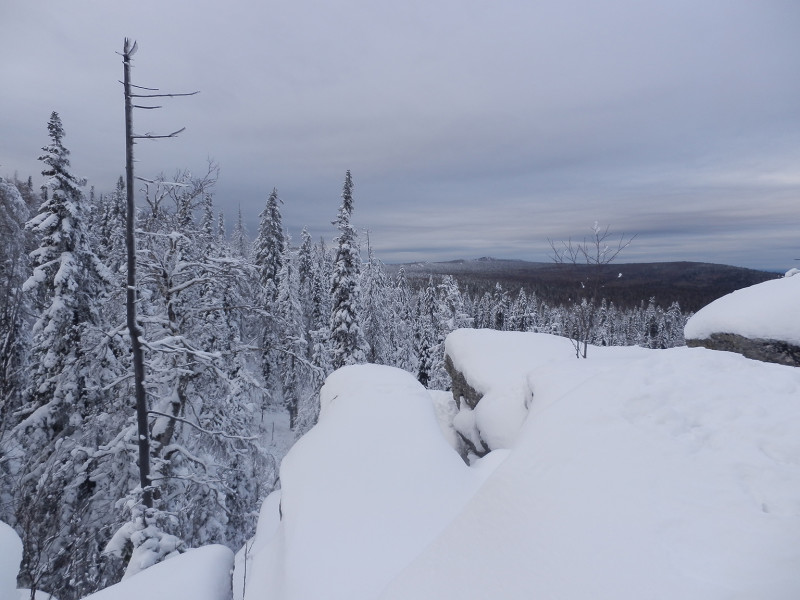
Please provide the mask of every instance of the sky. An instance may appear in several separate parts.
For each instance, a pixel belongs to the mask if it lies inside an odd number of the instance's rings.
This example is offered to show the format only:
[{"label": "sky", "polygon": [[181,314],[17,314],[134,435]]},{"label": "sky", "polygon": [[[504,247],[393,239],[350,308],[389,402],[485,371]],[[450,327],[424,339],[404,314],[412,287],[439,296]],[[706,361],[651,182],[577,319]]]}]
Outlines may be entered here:
[{"label": "sky", "polygon": [[0,175],[41,178],[40,148],[47,143],[47,120],[54,109],[61,115],[74,171],[100,191],[110,191],[124,170],[124,121],[121,50],[126,36],[138,41],[132,83],[171,92],[201,91],[195,97],[164,99],[161,110],[134,113],[135,132],[167,133],[186,126],[179,138],[136,144],[136,175],[148,178],[187,169],[200,176],[211,159],[221,168],[213,200],[232,229],[239,206],[251,236],[257,231],[258,217],[273,186],[282,198],[284,224],[296,241],[303,226],[330,241],[346,169],[354,176],[355,226],[369,233],[370,245],[385,263],[487,257],[548,261],[550,240],[581,239],[596,220],[616,233],[638,236],[620,262],[691,260],[782,270],[797,266],[800,251],[800,4],[795,0],[607,0],[470,0],[210,1],[8,0],[0,3]]}]

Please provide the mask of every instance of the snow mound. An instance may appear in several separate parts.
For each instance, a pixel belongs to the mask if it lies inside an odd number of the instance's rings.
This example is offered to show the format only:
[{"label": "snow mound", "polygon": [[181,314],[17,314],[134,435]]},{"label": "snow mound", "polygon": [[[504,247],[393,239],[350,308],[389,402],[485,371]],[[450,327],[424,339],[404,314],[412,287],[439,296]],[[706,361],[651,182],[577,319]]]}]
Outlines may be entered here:
[{"label": "snow mound", "polygon": [[[457,599],[516,598],[705,600],[735,598],[793,599],[800,597],[800,427],[800,370],[752,361],[737,355],[700,349],[679,348],[670,350],[645,350],[637,356],[564,361],[545,360],[527,374],[534,395],[530,413],[510,454],[441,535],[379,596],[385,600],[417,598]],[[546,347],[549,341],[530,333]]]},{"label": "snow mound", "polygon": [[89,596],[84,600],[127,600],[158,599],[181,600],[229,600],[231,592],[231,579],[230,574],[233,564],[233,553],[226,547],[219,545],[211,545],[191,550],[146,569],[116,584]]},{"label": "snow mound", "polygon": [[500,454],[488,457],[473,468],[467,467],[444,438],[430,395],[408,372],[377,365],[361,365],[342,368],[328,377],[321,393],[321,412],[318,424],[294,445],[282,462],[280,504],[271,495],[260,515],[259,532],[251,547],[245,598],[352,600],[376,598],[384,587],[446,527],[502,458]]},{"label": "snow mound", "polygon": [[733,292],[714,301],[697,312],[687,323],[684,331],[686,339],[707,339],[714,333],[729,333],[752,339],[778,340],[794,345],[800,345],[800,276],[790,276],[791,270],[786,277],[765,282]]},{"label": "snow mound", "polygon": [[16,582],[22,556],[22,543],[16,531],[4,522],[0,522],[0,598],[7,598],[11,599],[17,597],[17,589]]}]

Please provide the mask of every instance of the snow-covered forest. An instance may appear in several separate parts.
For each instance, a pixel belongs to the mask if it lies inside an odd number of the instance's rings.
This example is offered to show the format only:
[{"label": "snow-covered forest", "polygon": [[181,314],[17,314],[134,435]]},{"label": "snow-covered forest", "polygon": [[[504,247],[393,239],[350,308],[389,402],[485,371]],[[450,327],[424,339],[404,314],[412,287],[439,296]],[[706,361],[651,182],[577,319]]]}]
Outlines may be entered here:
[{"label": "snow-covered forest", "polygon": [[210,544],[222,544],[237,552],[254,533],[261,501],[281,485],[278,466],[290,445],[317,422],[324,379],[340,366],[369,363],[399,367],[429,389],[448,390],[451,382],[445,370],[444,338],[460,327],[554,334],[596,346],[674,347],[682,345],[686,318],[677,305],[661,307],[645,298],[636,309],[620,309],[598,297],[578,297],[572,305],[552,305],[523,291],[500,287],[476,297],[449,275],[412,287],[402,273],[390,278],[354,223],[358,191],[348,170],[340,193],[331,189],[332,240],[314,240],[305,230],[293,241],[282,222],[280,194],[266,189],[258,232],[248,236],[241,211],[233,218],[215,209],[216,165],[199,175],[185,171],[141,183],[136,229],[138,272],[137,305],[146,362],[153,510],[143,507],[139,479],[130,342],[126,322],[125,187],[121,177],[113,191],[98,193],[71,170],[62,122],[53,112],[42,156],[44,187],[35,190],[32,180],[0,179],[0,519],[12,526],[24,542],[19,587],[53,593],[61,600],[79,599],[173,553]]}]

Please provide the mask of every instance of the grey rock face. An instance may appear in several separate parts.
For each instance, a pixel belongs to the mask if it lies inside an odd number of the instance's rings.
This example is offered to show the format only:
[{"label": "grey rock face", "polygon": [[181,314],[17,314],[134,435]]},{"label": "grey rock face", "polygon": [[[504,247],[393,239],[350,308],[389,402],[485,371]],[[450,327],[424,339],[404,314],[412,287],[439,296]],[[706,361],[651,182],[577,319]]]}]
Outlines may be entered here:
[{"label": "grey rock face", "polygon": [[750,339],[736,334],[726,333],[715,333],[706,339],[687,339],[686,342],[688,347],[703,347],[714,350],[735,352],[751,359],[791,366],[800,367],[800,347],[779,340],[763,339]]},{"label": "grey rock face", "polygon": [[446,371],[451,378],[452,382],[452,393],[458,408],[461,409],[461,399],[463,399],[470,409],[474,409],[482,397],[482,394],[472,388],[466,380],[464,374],[457,369],[453,364],[449,355],[445,355],[445,361],[444,366]]}]

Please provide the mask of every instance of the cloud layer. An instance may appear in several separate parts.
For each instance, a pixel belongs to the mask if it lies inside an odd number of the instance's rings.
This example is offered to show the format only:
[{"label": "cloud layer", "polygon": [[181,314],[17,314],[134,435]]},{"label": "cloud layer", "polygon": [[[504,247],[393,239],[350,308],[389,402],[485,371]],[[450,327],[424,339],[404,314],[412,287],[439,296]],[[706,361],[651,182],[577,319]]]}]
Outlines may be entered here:
[{"label": "cloud layer", "polygon": [[386,261],[484,256],[547,260],[547,238],[581,237],[596,218],[619,231],[639,234],[626,260],[700,260],[766,268],[788,268],[800,254],[800,112],[796,101],[800,94],[800,6],[791,0],[675,2],[637,1],[459,1],[386,3],[365,1],[276,3],[143,0],[128,8],[102,2],[46,0],[0,6],[3,97],[0,173],[36,174],[50,110],[62,114],[75,170],[101,189],[110,189],[124,167],[120,50],[126,34],[139,40],[133,82],[172,91],[202,90],[197,97],[164,101],[164,110],[136,114],[138,131],[168,131],[187,126],[180,139],[137,145],[138,173],[147,176],[182,168],[201,170],[209,156],[222,166],[215,202],[231,219],[240,204],[252,232],[268,192],[276,186],[284,200],[284,219],[295,235],[304,224],[316,235],[330,236],[345,169],[354,173],[357,224],[372,231],[371,241]]}]

